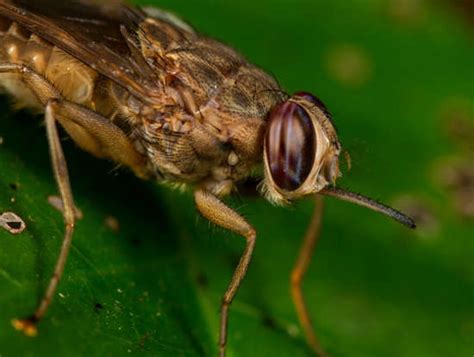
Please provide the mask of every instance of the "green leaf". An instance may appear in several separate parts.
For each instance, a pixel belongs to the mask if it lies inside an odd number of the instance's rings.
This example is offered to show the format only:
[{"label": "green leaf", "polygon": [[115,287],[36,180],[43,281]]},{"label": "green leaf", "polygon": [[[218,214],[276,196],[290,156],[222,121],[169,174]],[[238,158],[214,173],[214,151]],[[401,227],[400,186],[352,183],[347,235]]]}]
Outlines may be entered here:
[{"label": "green leaf", "polygon": [[[242,51],[250,59],[275,75],[289,92],[305,89],[322,97],[334,115],[342,143],[352,153],[353,169],[340,181],[341,185],[390,202],[407,195],[420,204],[431,220],[413,233],[378,215],[358,207],[328,199],[322,237],[303,288],[320,340],[332,356],[432,356],[471,355],[473,350],[474,314],[473,221],[459,216],[452,192],[440,185],[436,169],[452,156],[472,160],[471,154],[446,131],[445,111],[464,106],[472,123],[474,115],[474,77],[472,37],[456,14],[429,0],[405,13],[396,7],[404,1],[344,1],[271,0],[228,2],[221,0],[165,0],[153,2],[177,13],[208,35],[215,36]],[[164,356],[216,355],[220,301],[244,246],[244,239],[213,228],[195,213],[191,194],[181,194],[138,179],[78,150],[69,139],[64,142],[76,203],[85,215],[78,223],[72,249],[58,293],[35,338],[26,338],[11,328],[10,319],[31,313],[48,283],[61,243],[63,228],[61,214],[47,203],[48,196],[57,194],[49,163],[47,143],[40,118],[25,111],[14,112],[3,97],[0,125],[0,212],[13,211],[26,221],[28,230],[17,236],[0,229],[0,355],[54,356],[146,354]],[[289,209],[272,207],[262,199],[241,198],[229,201],[253,223],[259,233],[254,259],[244,284],[231,308],[229,346],[230,356],[311,356],[299,326],[289,292],[289,275],[311,213],[311,202],[302,202]],[[114,216],[121,226],[118,232],[107,227],[106,218]]]}]

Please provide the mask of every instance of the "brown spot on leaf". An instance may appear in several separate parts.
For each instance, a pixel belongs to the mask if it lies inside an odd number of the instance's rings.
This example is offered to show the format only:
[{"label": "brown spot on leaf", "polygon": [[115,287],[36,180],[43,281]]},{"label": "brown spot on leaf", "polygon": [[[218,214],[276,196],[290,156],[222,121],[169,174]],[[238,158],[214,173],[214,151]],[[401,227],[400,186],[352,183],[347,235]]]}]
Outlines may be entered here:
[{"label": "brown spot on leaf", "polygon": [[326,55],[326,67],[331,77],[343,85],[349,87],[360,87],[367,83],[372,76],[373,68],[372,60],[366,50],[356,45],[350,44],[340,44],[331,48]]},{"label": "brown spot on leaf", "polygon": [[414,25],[418,24],[424,20],[426,16],[426,0],[390,0],[387,2],[388,6],[388,12],[389,16],[399,24],[408,25]]},{"label": "brown spot on leaf", "polygon": [[452,141],[457,148],[457,153],[452,157],[442,158],[436,163],[434,176],[437,184],[447,191],[451,198],[452,204],[451,204],[460,216],[470,219],[474,218],[474,106],[472,101],[468,98],[460,96],[456,96],[448,99],[443,104],[440,111],[443,131]]},{"label": "brown spot on leaf", "polygon": [[150,338],[150,334],[145,334],[140,338],[138,342],[137,347],[140,350],[144,350],[147,342],[148,342]]},{"label": "brown spot on leaf", "polygon": [[458,214],[465,218],[474,219],[474,157],[456,157],[443,160],[439,163],[435,174],[436,180],[452,197],[454,207]]},{"label": "brown spot on leaf", "polygon": [[112,216],[107,216],[104,222],[105,226],[110,230],[115,233],[118,233],[120,230],[120,223],[116,217]]},{"label": "brown spot on leaf", "polygon": [[474,104],[468,98],[458,97],[447,99],[440,108],[440,113],[442,124],[442,129],[459,149],[468,153],[474,156]]}]

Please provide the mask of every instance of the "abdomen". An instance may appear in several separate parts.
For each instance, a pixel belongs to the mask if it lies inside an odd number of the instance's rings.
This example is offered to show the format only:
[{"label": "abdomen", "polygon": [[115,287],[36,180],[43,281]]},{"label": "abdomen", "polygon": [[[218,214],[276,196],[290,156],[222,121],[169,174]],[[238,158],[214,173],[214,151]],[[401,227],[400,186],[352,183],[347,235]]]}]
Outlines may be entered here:
[{"label": "abdomen", "polygon": [[[24,64],[48,80],[62,94],[63,98],[91,109],[108,118],[113,118],[117,113],[117,100],[116,96],[117,86],[107,78],[50,43],[24,29],[16,23],[0,17],[0,63]],[[14,97],[19,106],[42,110],[43,106],[31,91],[23,82],[18,74],[1,73],[0,78],[0,85],[6,92]]]}]

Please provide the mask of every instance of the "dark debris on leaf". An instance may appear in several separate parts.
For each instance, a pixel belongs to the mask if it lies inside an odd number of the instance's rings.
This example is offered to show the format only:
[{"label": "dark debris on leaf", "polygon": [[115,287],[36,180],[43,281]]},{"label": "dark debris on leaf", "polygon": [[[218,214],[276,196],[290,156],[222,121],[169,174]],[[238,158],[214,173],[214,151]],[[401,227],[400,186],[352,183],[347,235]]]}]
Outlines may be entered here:
[{"label": "dark debris on leaf", "polygon": [[196,281],[199,286],[200,287],[204,289],[208,287],[209,285],[209,280],[206,274],[202,272],[198,274],[196,278]]},{"label": "dark debris on leaf", "polygon": [[271,330],[276,330],[277,328],[277,324],[275,320],[271,317],[267,315],[265,315],[264,317],[263,315],[262,322],[263,326]]},{"label": "dark debris on leaf", "polygon": [[104,309],[104,306],[100,303],[95,303],[94,308],[95,313],[99,313],[98,314]]}]

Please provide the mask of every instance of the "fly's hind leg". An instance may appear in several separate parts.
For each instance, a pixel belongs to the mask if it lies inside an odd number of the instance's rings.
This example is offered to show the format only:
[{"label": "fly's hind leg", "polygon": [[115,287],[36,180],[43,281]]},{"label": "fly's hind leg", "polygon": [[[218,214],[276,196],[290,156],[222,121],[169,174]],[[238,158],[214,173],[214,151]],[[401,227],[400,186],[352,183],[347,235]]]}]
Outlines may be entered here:
[{"label": "fly's hind leg", "polygon": [[300,253],[292,271],[291,278],[291,289],[293,300],[295,306],[299,321],[304,331],[308,343],[314,352],[320,357],[327,356],[322,347],[317,337],[312,323],[309,314],[307,306],[305,302],[301,287],[302,282],[313,256],[315,247],[320,237],[324,200],[319,194],[315,199],[315,206],[313,215],[304,238]]},{"label": "fly's hind leg", "polygon": [[29,336],[35,336],[37,333],[37,324],[45,314],[54,297],[59,282],[63,273],[71,245],[75,221],[75,209],[66,162],[60,142],[55,119],[55,110],[58,104],[56,99],[48,100],[45,111],[45,120],[52,164],[56,181],[63,204],[63,215],[65,226],[65,231],[62,245],[58,259],[52,276],[42,299],[33,315],[26,319],[12,321],[15,328],[22,331]]}]

